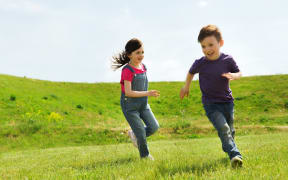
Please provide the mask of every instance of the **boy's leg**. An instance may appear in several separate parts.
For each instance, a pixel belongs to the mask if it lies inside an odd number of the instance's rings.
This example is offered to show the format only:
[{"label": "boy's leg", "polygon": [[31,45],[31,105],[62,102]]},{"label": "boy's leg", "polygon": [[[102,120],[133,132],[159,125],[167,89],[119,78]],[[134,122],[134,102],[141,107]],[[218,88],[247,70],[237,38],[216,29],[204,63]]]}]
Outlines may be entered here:
[{"label": "boy's leg", "polygon": [[225,117],[228,124],[230,128],[233,139],[235,138],[234,120],[234,103],[230,102],[232,103],[227,103],[225,106],[224,113],[225,111]]},{"label": "boy's leg", "polygon": [[222,145],[223,151],[228,153],[230,159],[231,159],[236,156],[238,156],[242,158],[240,153],[236,145],[232,136],[230,128],[227,122],[226,121],[224,114],[221,112],[221,108],[222,104],[207,104],[209,105],[204,105],[204,108],[206,112],[206,114],[210,121],[216,129],[220,138]]},{"label": "boy's leg", "polygon": [[145,128],[146,132],[146,137],[150,136],[151,135],[156,132],[159,128],[159,124],[150,108],[149,104],[147,104],[147,106],[143,109],[144,110],[140,112],[140,116],[143,120],[146,126]]}]

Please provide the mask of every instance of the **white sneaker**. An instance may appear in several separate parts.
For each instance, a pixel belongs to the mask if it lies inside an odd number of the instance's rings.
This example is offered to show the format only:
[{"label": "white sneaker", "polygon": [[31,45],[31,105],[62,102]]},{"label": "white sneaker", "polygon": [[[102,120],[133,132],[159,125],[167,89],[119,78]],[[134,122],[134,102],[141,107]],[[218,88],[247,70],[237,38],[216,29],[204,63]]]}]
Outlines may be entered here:
[{"label": "white sneaker", "polygon": [[147,157],[147,159],[152,160],[150,161],[154,161],[154,157],[153,156],[149,154]]},{"label": "white sneaker", "polygon": [[128,131],[128,136],[129,136],[133,144],[136,148],[138,148],[137,141],[137,139],[133,131],[131,130]]},{"label": "white sneaker", "polygon": [[153,156],[149,154],[149,155],[142,158],[141,159],[149,161],[154,161],[154,157]]},{"label": "white sneaker", "polygon": [[242,167],[243,162],[242,159],[238,156],[236,156],[231,159],[231,164],[232,168],[235,168]]}]

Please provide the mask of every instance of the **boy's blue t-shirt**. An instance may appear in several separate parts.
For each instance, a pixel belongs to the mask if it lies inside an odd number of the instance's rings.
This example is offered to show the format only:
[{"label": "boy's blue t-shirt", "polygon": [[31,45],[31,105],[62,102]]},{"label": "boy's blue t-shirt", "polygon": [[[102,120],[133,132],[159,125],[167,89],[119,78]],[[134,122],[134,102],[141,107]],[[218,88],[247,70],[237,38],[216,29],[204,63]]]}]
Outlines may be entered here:
[{"label": "boy's blue t-shirt", "polygon": [[200,87],[202,94],[202,104],[228,102],[233,102],[232,92],[229,86],[229,80],[221,75],[224,73],[229,73],[227,72],[235,73],[240,71],[236,63],[232,57],[223,53],[222,52],[217,60],[207,60],[205,56],[195,61],[192,65],[189,71],[190,74],[194,74],[199,73],[199,81]]}]

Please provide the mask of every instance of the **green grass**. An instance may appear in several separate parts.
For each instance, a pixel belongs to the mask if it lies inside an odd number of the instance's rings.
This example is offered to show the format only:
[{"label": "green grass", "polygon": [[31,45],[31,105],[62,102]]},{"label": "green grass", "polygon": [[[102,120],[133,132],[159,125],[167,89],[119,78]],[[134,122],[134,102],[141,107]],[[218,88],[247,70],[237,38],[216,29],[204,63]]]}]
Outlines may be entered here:
[{"label": "green grass", "polygon": [[149,98],[150,105],[161,127],[156,134],[148,138],[150,150],[156,161],[140,160],[138,152],[131,144],[126,133],[129,127],[121,111],[120,104],[120,83],[82,83],[52,82],[4,75],[0,75],[0,124],[0,179],[284,179],[288,177],[288,148],[288,75],[280,75],[247,77],[231,82],[231,87],[235,101],[235,125],[237,137],[236,142],[244,157],[244,167],[240,169],[232,169],[228,159],[221,149],[221,144],[216,132],[205,116],[201,102],[201,96],[198,81],[192,81],[190,97],[180,102],[179,91],[184,82],[150,82],[150,89],[159,89],[162,95],[158,98]]},{"label": "green grass", "polygon": [[2,153],[0,160],[0,179],[104,179],[197,179],[272,179],[286,179],[288,176],[288,140],[287,142],[288,133],[274,133],[276,134],[254,135],[236,137],[237,144],[243,155],[244,159],[244,164],[243,168],[237,169],[232,169],[229,161],[226,155],[221,149],[220,141],[217,137],[197,139],[168,140],[154,141],[149,144],[150,150],[156,161],[140,160],[137,150],[133,147],[131,143],[111,145],[70,147],[60,148],[41,149],[25,151],[11,152]]},{"label": "green grass", "polygon": [[[44,81],[5,75],[0,75],[0,124],[0,152],[15,150],[88,145],[99,145],[121,143],[129,142],[125,134],[129,127],[122,113],[120,106],[120,83],[76,83]],[[239,135],[286,132],[288,124],[288,75],[275,75],[271,76],[263,76],[245,77],[239,80],[230,82],[235,100],[235,126]],[[201,93],[199,88],[198,81],[192,81],[189,99],[179,100],[179,91],[184,82],[150,82],[150,89],[159,89],[162,95],[158,98],[149,98],[149,102],[155,115],[159,122],[161,127],[159,131],[151,140],[178,139],[210,137],[215,135],[215,131],[207,119],[201,104]]]}]

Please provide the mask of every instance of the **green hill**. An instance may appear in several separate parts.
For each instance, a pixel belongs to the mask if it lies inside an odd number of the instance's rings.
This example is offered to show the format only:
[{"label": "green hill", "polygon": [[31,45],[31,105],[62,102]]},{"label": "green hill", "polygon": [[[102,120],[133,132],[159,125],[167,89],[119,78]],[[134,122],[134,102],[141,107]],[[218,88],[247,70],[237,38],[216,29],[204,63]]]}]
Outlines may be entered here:
[{"label": "green hill", "polygon": [[[127,123],[122,114],[119,101],[120,97],[120,87],[119,83],[80,83],[54,82],[23,78],[5,75],[0,75],[0,124],[0,152],[11,150],[30,148],[43,148],[60,146],[106,144],[129,142],[125,132],[130,128]],[[272,132],[287,131],[288,121],[288,75],[274,75],[272,76],[266,76],[244,77],[239,80],[231,82],[231,87],[235,101],[235,125],[238,135]],[[196,138],[210,136],[216,136],[214,130],[208,121],[203,110],[201,102],[201,96],[198,81],[193,81],[189,98],[182,101],[179,98],[179,91],[184,82],[154,82],[150,83],[150,89],[155,89],[160,90],[161,94],[160,98],[150,98],[149,102],[155,115],[159,122],[161,127],[158,133],[151,140],[161,139],[182,138]]]}]

